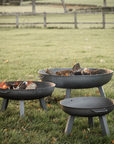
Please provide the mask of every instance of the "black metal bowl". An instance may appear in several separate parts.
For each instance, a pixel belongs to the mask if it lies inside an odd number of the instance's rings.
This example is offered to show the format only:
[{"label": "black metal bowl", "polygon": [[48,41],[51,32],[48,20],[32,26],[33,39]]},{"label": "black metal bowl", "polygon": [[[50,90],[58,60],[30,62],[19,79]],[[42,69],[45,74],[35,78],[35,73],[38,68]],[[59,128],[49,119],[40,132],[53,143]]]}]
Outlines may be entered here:
[{"label": "black metal bowl", "polygon": [[[51,95],[55,87],[55,84],[50,82],[41,82],[33,81],[37,86],[37,88],[35,89],[24,89],[18,90],[20,89],[15,90],[9,89],[0,89],[0,97],[7,99],[20,100],[26,100],[39,99],[44,97],[49,96]],[[10,81],[12,82],[8,81],[10,82],[5,82],[6,84],[10,83],[14,84],[16,81]],[[19,82],[20,82],[22,81],[17,81]]]},{"label": "black metal bowl", "polygon": [[[89,75],[81,75],[69,76],[65,76],[51,75],[47,75],[49,74],[45,73],[45,70],[41,70],[39,71],[38,72],[39,76],[42,81],[46,81],[55,83],[56,85],[56,87],[61,88],[76,89],[91,88],[95,87],[99,87],[107,83],[111,80],[113,73],[113,71],[111,70],[107,70],[110,72],[105,74]],[[56,73],[57,71],[68,70],[73,70],[70,68],[60,68],[56,69],[49,69]],[[91,70],[96,70],[98,69],[88,68]]]},{"label": "black metal bowl", "polygon": [[61,107],[63,111],[70,115],[76,116],[87,117],[91,117],[104,115],[110,112],[114,109],[114,100],[102,97],[74,97],[76,98],[71,98],[62,100],[60,103]]}]

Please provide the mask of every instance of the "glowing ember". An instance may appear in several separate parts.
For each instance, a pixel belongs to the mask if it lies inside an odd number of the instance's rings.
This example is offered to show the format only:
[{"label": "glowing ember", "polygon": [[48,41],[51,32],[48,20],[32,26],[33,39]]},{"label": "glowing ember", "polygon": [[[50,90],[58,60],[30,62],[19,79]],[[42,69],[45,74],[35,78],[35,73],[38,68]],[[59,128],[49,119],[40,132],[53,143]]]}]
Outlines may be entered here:
[{"label": "glowing ember", "polygon": [[7,80],[5,80],[1,83],[0,84],[0,88],[5,89],[7,89],[8,88],[5,82]]},{"label": "glowing ember", "polygon": [[[28,81],[18,82],[19,81],[12,83],[5,83],[6,80],[4,80],[4,81],[0,83],[0,88],[3,89],[15,89],[13,90],[18,89],[26,89],[26,88],[29,84],[34,83],[32,81]],[[29,85],[29,87],[30,87],[30,86]],[[28,88],[27,87],[27,89],[28,89]]]},{"label": "glowing ember", "polygon": [[28,81],[27,83],[27,87],[30,83],[34,83],[32,81]]}]

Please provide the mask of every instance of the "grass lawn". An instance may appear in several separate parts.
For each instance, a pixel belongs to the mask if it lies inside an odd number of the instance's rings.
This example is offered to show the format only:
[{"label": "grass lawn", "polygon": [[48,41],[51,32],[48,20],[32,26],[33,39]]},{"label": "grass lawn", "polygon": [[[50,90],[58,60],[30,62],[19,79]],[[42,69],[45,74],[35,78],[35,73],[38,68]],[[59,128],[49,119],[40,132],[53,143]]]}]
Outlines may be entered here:
[{"label": "grass lawn", "polygon": [[[0,81],[7,79],[7,81],[28,80],[32,80],[39,81],[38,72],[40,70],[48,68],[55,68],[72,67],[76,63],[80,63],[81,67],[102,68],[110,69],[114,70],[114,53],[113,49],[114,45],[114,29],[58,29],[36,28],[0,28]],[[49,144],[54,143],[59,144],[63,143],[64,144],[83,144],[112,144],[114,141],[114,111],[106,115],[107,120],[110,132],[110,136],[103,136],[102,133],[101,128],[98,117],[95,117],[94,120],[95,126],[91,128],[88,124],[88,118],[76,117],[74,121],[72,132],[70,136],[65,135],[64,132],[68,116],[67,114],[62,111],[59,102],[64,99],[65,93],[65,89],[61,89],[55,88],[51,98],[53,100],[46,103],[47,107],[47,111],[41,109],[40,105],[39,100],[31,100],[25,101],[25,118],[20,117],[20,112],[19,101],[10,100],[8,107],[6,111],[0,112],[0,140],[1,144],[43,144]],[[93,89],[73,90],[71,92],[71,97],[88,96],[100,96],[98,92],[98,88],[91,88]],[[112,77],[111,81],[103,86],[107,98],[114,98],[114,77]],[[2,103],[3,98],[0,98],[0,106]],[[57,102],[53,101],[56,96]]]}]

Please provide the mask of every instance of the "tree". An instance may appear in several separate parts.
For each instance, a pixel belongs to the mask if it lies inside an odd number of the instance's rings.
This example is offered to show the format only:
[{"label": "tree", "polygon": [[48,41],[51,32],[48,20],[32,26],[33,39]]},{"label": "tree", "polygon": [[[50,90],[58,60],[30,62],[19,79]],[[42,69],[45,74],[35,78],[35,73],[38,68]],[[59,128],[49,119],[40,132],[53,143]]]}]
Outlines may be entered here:
[{"label": "tree", "polygon": [[63,5],[64,11],[64,13],[67,13],[67,10],[65,6],[64,0],[61,0]]},{"label": "tree", "polygon": [[35,4],[35,0],[32,0],[32,11],[34,15],[36,13]]}]

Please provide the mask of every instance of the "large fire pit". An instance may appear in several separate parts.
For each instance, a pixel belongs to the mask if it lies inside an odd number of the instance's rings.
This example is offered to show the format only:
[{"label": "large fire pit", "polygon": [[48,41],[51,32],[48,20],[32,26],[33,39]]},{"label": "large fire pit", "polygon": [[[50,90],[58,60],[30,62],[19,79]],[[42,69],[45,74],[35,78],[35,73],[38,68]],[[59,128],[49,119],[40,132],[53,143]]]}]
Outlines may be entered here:
[{"label": "large fire pit", "polygon": [[[39,71],[38,72],[39,76],[42,81],[46,81],[55,83],[57,88],[63,88],[67,89],[66,93],[66,97],[64,98],[68,98],[70,97],[70,93],[71,89],[82,89],[89,88],[98,87],[100,92],[101,96],[105,96],[104,91],[102,86],[110,81],[112,77],[113,73],[113,71],[111,70],[106,70],[109,72],[104,74],[90,75],[81,75],[69,76],[65,76],[51,75],[47,75],[49,74],[45,73],[45,70],[41,70]],[[49,69],[55,73],[58,71],[67,70],[73,70],[70,68],[61,68],[57,69]],[[96,69],[90,68],[90,70],[98,70]]]},{"label": "large fire pit", "polygon": [[[44,97],[49,96],[51,95],[54,89],[55,85],[54,83],[48,82],[41,82],[33,81],[37,86],[37,88],[35,89],[14,89],[16,90],[10,89],[6,89],[0,88],[0,97],[4,98],[2,104],[1,110],[3,110],[7,109],[7,107],[9,99],[16,100],[20,100],[20,114],[21,116],[24,115],[24,100],[28,100],[39,99],[41,106],[43,109],[47,109],[46,106],[44,99]],[[22,81],[14,82],[16,81],[12,81],[10,82],[5,82],[6,85],[10,84],[19,83]]]},{"label": "large fire pit", "polygon": [[110,112],[114,109],[114,100],[106,98],[98,97],[77,97],[73,98],[65,99],[60,102],[62,110],[68,114],[69,114],[69,115],[66,126],[65,131],[65,133],[70,134],[72,129],[73,123],[75,116],[86,117],[90,117],[99,116],[99,118],[101,125],[103,135],[107,135],[108,134],[109,136],[109,131],[108,126],[105,115],[106,114]]}]

